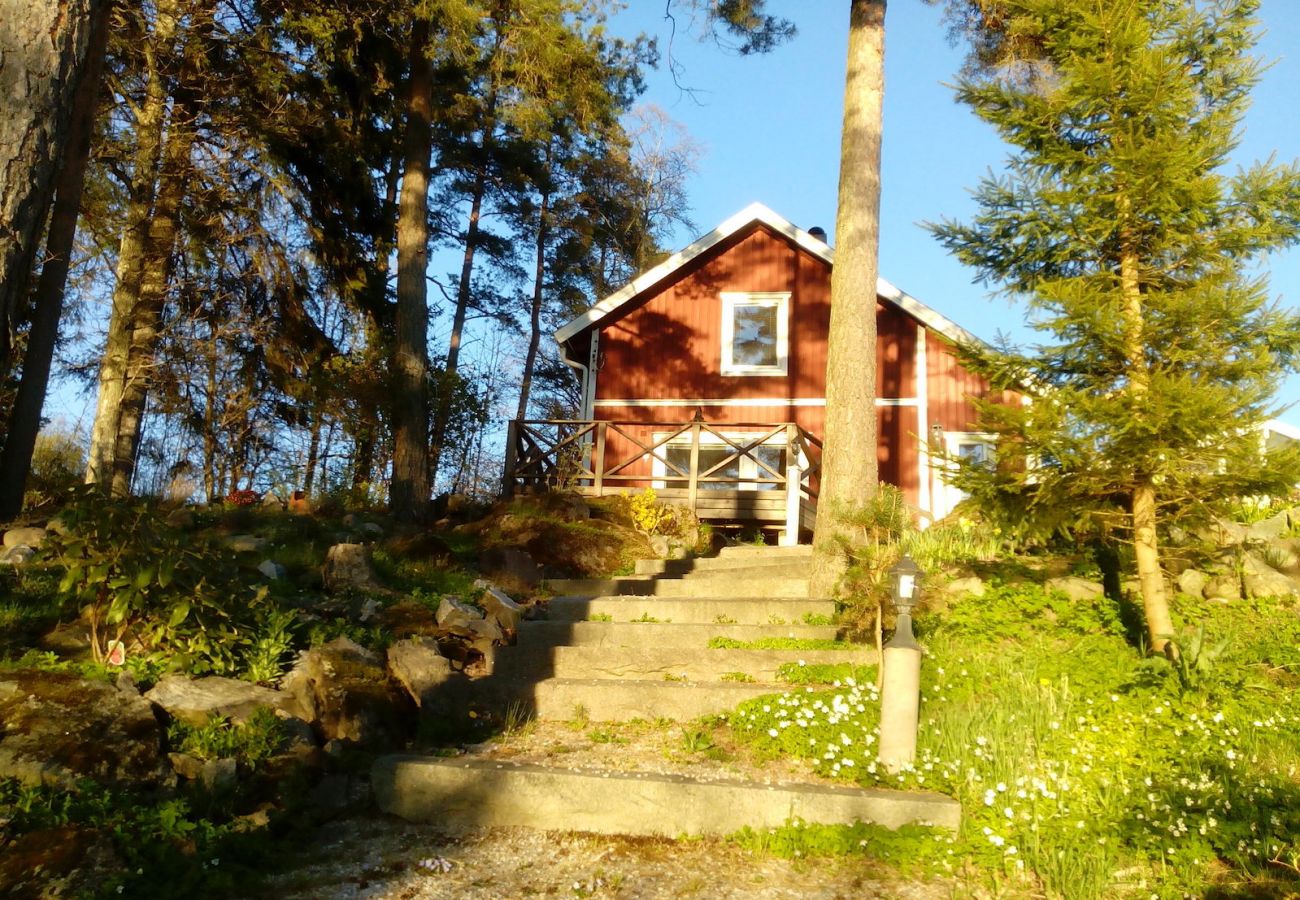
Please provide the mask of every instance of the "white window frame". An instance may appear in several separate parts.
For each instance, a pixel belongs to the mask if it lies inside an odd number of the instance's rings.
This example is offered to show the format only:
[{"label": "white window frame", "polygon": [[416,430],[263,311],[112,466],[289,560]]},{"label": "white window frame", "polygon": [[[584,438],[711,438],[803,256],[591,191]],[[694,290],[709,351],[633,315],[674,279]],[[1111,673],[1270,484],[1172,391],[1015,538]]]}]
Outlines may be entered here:
[{"label": "white window frame", "polygon": [[[724,292],[720,295],[722,300],[721,357],[721,373],[726,376],[787,375],[788,371],[789,302],[792,295],[788,292]],[[775,308],[777,312],[776,365],[747,365],[734,362],[733,357],[735,314],[738,306],[753,306]]]},{"label": "white window frame", "polygon": [[[656,452],[652,457],[652,486],[657,490],[666,489],[667,466]],[[755,460],[747,455],[740,458],[740,478],[756,478],[764,474]],[[782,485],[747,481],[732,485],[727,488],[748,491],[778,490]],[[689,449],[692,435],[686,430],[660,446],[660,451],[666,452],[668,447]],[[714,433],[700,433],[700,447],[721,447],[731,451],[736,450]],[[725,438],[743,446],[753,440],[759,432],[725,431]],[[763,441],[761,447],[775,445],[784,448],[785,436],[777,434]],[[801,450],[798,461],[801,471],[807,471],[808,461]],[[655,445],[669,436],[669,432],[656,432],[653,438]]]},{"label": "white window frame", "polygon": [[[949,482],[949,475],[955,470],[952,462],[946,462],[941,466],[936,466],[938,476],[937,495],[934,505],[934,521],[939,520],[950,514],[961,501],[966,499],[968,495]],[[993,433],[979,432],[955,432],[943,431],[944,452],[950,457],[957,457],[962,444],[980,444],[986,447],[987,460],[991,463],[995,461],[996,445],[996,437]]]}]

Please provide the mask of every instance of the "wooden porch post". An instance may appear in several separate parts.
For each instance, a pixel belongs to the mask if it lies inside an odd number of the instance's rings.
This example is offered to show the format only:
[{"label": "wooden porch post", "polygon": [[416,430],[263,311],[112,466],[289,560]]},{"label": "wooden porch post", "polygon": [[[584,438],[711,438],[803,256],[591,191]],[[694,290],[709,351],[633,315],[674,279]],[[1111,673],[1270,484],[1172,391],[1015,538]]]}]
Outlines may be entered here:
[{"label": "wooden porch post", "polygon": [[796,546],[799,542],[799,531],[801,519],[801,468],[799,464],[797,444],[797,424],[789,423],[786,427],[786,446],[785,450],[786,464],[785,482],[786,494],[786,512],[785,530],[779,543],[783,546]]},{"label": "wooden porch post", "polygon": [[691,431],[692,439],[689,470],[688,493],[688,504],[692,512],[697,514],[697,505],[699,465],[700,436],[701,426],[700,422],[693,422]]},{"label": "wooden porch post", "polygon": [[596,431],[596,437],[593,450],[592,467],[594,481],[593,486],[596,497],[603,497],[603,481],[605,462],[606,434],[607,422],[600,421],[595,423]]},{"label": "wooden porch post", "polygon": [[520,423],[516,420],[510,420],[508,424],[503,477],[503,497],[508,500],[514,495],[514,472],[517,460],[518,428]]}]

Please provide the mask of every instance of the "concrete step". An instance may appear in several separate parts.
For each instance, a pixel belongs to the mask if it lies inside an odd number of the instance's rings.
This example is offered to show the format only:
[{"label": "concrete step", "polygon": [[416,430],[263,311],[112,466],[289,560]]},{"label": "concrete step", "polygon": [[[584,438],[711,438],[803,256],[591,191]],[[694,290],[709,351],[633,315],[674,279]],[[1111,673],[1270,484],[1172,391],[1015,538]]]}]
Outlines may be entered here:
[{"label": "concrete step", "polygon": [[745,827],[777,827],[794,817],[816,824],[847,824],[866,820],[892,829],[910,823],[927,823],[956,830],[960,823],[960,806],[949,797],[929,792],[908,793],[811,784],[778,784],[696,779],[683,776],[607,771],[577,771],[489,760],[386,756],[376,762],[370,778],[379,809],[411,821],[435,824],[443,828],[510,827],[648,836],[726,835]]},{"label": "concrete step", "polygon": [[750,641],[773,637],[832,640],[840,636],[836,626],[787,625],[778,627],[771,625],[659,623],[635,622],[551,621],[521,621],[518,633],[518,647],[525,648],[567,645],[611,648],[653,646],[669,648],[707,648],[710,640],[716,637]]},{"label": "concrete step", "polygon": [[808,597],[808,581],[807,577],[767,576],[747,571],[720,572],[698,580],[637,578],[591,579],[550,579],[546,585],[558,595],[591,597],[596,596],[623,595],[669,597],[686,597],[731,596],[787,598]]},{"label": "concrete step", "polygon": [[551,678],[521,686],[521,691],[512,695],[539,719],[565,721],[584,717],[592,721],[629,721],[634,719],[688,721],[704,716],[731,712],[739,704],[755,697],[784,692],[790,685],[778,684],[705,681],[697,682],[659,679]]},{"label": "concrete step", "polygon": [[687,649],[651,645],[623,648],[613,653],[606,647],[580,646],[558,646],[550,648],[503,648],[497,654],[495,675],[506,678],[541,678],[554,677],[576,679],[606,678],[644,680],[662,680],[665,676],[682,677],[696,681],[720,681],[726,675],[741,673],[757,682],[775,682],[781,665],[802,661],[810,665],[847,663],[862,665],[875,664],[876,651],[866,645],[847,650],[787,650]]},{"label": "concrete step", "polygon": [[833,601],[792,598],[776,599],[748,598],[728,598],[724,597],[680,598],[648,596],[555,597],[547,605],[547,617],[553,621],[587,621],[608,616],[615,622],[706,624],[726,623],[782,626],[790,624],[804,624],[809,616],[823,617],[826,622],[836,613]]},{"label": "concrete step", "polygon": [[705,573],[740,570],[756,570],[765,575],[778,574],[794,577],[808,577],[809,558],[803,556],[789,557],[776,556],[772,557],[723,557],[719,556],[684,559],[659,559],[637,560],[635,567],[636,575],[647,576],[689,577]]},{"label": "concrete step", "polygon": [[722,548],[718,554],[718,558],[743,558],[753,560],[776,558],[811,558],[813,551],[812,545],[781,546],[763,545],[737,545]]}]

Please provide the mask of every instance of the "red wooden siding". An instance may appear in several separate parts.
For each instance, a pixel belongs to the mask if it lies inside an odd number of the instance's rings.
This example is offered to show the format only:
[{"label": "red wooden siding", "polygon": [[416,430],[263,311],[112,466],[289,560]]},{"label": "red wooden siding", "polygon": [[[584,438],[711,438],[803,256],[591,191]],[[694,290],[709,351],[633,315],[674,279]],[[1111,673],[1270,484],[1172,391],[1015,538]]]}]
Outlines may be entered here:
[{"label": "red wooden siding", "polygon": [[1004,403],[1021,403],[1021,395],[1010,392],[992,392],[987,381],[962,366],[952,344],[933,332],[927,332],[927,375],[929,416],[930,424],[940,424],[945,431],[960,432],[979,431],[977,413],[970,399],[990,397]]},{"label": "red wooden siding", "polygon": [[[685,274],[656,291],[648,292],[634,310],[601,331],[601,366],[597,383],[597,399],[662,398],[742,398],[820,396],[829,308],[827,265],[798,252],[790,243],[762,228],[743,234],[702,263],[687,268]],[[787,292],[791,293],[788,376],[723,376],[720,372],[721,348],[721,293],[725,291]]]},{"label": "red wooden siding", "polygon": [[917,323],[911,317],[894,307],[877,303],[877,383],[876,396],[882,398],[911,398],[917,396],[916,385],[915,357],[917,338]]},{"label": "red wooden siding", "polygon": [[[827,336],[829,321],[829,266],[761,226],[744,234],[705,261],[686,268],[680,277],[643,297],[633,310],[601,330],[600,365],[596,399],[757,398],[824,398]],[[789,362],[787,376],[725,376],[721,374],[722,292],[790,292]],[[891,398],[915,396],[916,321],[894,307],[878,305],[877,396]]]},{"label": "red wooden siding", "polygon": [[[637,434],[648,443],[657,423],[683,423],[698,415],[713,425],[794,422],[820,439],[824,432],[825,374],[830,291],[830,265],[757,221],[673,273],[664,283],[648,290],[597,326],[600,332],[594,418],[615,422],[647,423]],[[889,301],[877,304],[877,397],[906,402],[878,407],[880,478],[903,488],[908,502],[920,506],[921,444],[935,424],[950,432],[977,430],[976,415],[969,398],[988,394],[987,382],[961,367],[950,341],[927,328],[925,342],[926,411],[922,422],[916,372],[919,320]],[[788,371],[786,376],[722,376],[722,296],[723,292],[789,292]],[[626,460],[637,452],[634,443],[610,434],[606,461]],[[568,342],[572,358],[586,360],[587,337],[584,333]],[[708,400],[773,401],[751,406],[728,406],[698,402]],[[624,471],[650,477],[650,460],[641,460]],[[632,405],[623,401],[688,400],[684,405]]]}]

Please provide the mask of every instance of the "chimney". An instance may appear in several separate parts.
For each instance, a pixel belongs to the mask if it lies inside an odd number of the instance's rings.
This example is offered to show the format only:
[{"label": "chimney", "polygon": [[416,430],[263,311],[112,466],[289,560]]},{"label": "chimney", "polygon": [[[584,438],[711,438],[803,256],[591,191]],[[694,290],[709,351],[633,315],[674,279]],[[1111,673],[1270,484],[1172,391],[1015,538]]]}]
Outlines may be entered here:
[{"label": "chimney", "polygon": [[828,243],[826,230],[819,226],[813,226],[808,231],[809,235],[823,243]]}]

